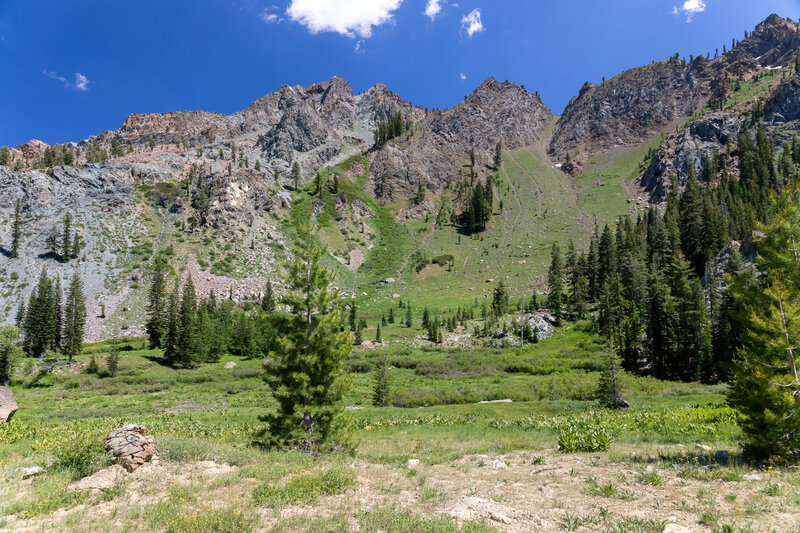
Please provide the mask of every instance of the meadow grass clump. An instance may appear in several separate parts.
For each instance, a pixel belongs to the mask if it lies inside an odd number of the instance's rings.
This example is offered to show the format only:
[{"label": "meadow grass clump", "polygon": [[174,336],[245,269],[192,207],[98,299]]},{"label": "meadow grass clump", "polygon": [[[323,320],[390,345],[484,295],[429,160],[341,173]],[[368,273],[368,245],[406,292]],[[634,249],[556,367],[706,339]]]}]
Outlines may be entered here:
[{"label": "meadow grass clump", "polygon": [[317,502],[321,496],[339,494],[356,485],[351,472],[339,467],[335,467],[323,472],[314,472],[302,474],[293,477],[280,486],[268,482],[261,485],[255,489],[253,496],[256,503],[260,505],[268,505],[274,507],[281,507],[286,505],[309,504]]},{"label": "meadow grass clump", "polygon": [[450,517],[425,517],[409,511],[392,509],[388,510],[379,510],[366,511],[359,517],[359,525],[362,531],[380,531],[384,533],[494,533],[499,531],[487,525],[470,521],[459,523]]}]

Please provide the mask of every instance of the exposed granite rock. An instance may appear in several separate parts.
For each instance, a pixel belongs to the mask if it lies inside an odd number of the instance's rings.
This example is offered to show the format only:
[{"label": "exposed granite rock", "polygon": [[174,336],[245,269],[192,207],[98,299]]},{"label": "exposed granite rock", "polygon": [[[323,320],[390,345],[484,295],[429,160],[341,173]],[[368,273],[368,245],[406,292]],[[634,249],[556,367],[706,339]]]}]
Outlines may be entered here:
[{"label": "exposed granite rock", "polygon": [[0,385],[0,422],[9,422],[19,407],[12,391],[6,387]]},{"label": "exposed granite rock", "polygon": [[485,174],[496,144],[501,141],[506,149],[513,149],[534,145],[541,140],[544,130],[553,118],[552,112],[544,105],[538,95],[530,93],[523,87],[489,78],[470,95],[450,109],[430,113],[414,127],[414,135],[409,138],[401,137],[391,141],[370,155],[370,175],[368,186],[379,198],[408,198],[417,191],[420,184],[426,189],[438,193],[449,183],[457,179],[464,165],[469,162],[469,151],[472,147],[477,153],[476,169]]},{"label": "exposed granite rock", "polygon": [[106,448],[123,468],[132,472],[145,463],[158,459],[158,454],[153,437],[148,434],[148,430],[141,425],[129,424],[110,432],[106,437]]}]

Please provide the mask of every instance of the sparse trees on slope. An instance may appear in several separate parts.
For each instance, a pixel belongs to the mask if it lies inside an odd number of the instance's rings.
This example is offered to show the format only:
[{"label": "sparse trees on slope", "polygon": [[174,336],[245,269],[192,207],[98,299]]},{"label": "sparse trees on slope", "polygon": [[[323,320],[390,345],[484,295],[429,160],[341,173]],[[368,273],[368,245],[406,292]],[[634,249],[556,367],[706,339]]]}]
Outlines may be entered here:
[{"label": "sparse trees on slope", "polygon": [[286,265],[288,288],[281,300],[291,311],[269,315],[276,334],[267,365],[266,379],[278,404],[276,412],[263,418],[267,425],[265,436],[269,445],[295,449],[308,453],[323,451],[338,444],[346,444],[348,439],[342,417],[344,412],[342,403],[343,385],[343,360],[351,351],[351,335],[344,328],[346,322],[337,305],[338,291],[332,285],[335,281],[335,274],[321,264],[326,249],[319,244],[310,229],[304,228]]}]

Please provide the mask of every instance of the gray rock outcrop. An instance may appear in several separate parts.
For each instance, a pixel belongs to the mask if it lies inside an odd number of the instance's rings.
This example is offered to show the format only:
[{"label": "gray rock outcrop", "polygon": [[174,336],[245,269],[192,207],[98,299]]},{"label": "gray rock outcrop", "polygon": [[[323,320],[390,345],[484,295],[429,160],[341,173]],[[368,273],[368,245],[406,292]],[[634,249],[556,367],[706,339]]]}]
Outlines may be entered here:
[{"label": "gray rock outcrop", "polygon": [[147,462],[159,460],[154,438],[148,434],[148,430],[141,425],[129,424],[110,432],[105,439],[107,449],[112,455],[115,461],[128,471],[132,472]]},{"label": "gray rock outcrop", "polygon": [[9,388],[0,385],[0,422],[9,422],[17,410],[18,406],[14,394]]}]

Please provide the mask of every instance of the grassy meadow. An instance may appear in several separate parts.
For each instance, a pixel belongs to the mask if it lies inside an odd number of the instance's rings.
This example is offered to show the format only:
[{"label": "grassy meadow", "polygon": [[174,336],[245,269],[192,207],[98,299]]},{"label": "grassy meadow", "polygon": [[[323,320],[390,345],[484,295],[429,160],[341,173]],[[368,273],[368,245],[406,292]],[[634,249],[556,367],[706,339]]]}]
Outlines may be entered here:
[{"label": "grassy meadow", "polygon": [[[605,349],[597,337],[570,324],[552,338],[524,347],[501,349],[433,345],[419,338],[421,330],[396,325],[386,327],[384,344],[373,350],[356,349],[345,364],[349,386],[345,401],[358,445],[355,452],[313,457],[298,453],[266,451],[256,446],[259,417],[275,407],[262,378],[261,361],[226,357],[217,363],[183,371],[163,365],[160,351],[146,350],[143,338],[122,341],[118,374],[112,378],[103,372],[108,343],[88,345],[76,364],[47,375],[30,388],[14,387],[21,408],[11,423],[0,426],[0,530],[123,531],[383,531],[387,532],[446,531],[663,531],[672,520],[694,531],[796,531],[800,514],[800,475],[794,470],[770,470],[739,460],[737,414],[724,404],[725,386],[668,383],[645,377],[625,376],[625,392],[635,408],[625,412],[599,408],[593,398]],[[100,490],[75,488],[77,480],[110,466],[101,440],[108,431],[127,423],[142,423],[155,436],[161,461],[117,477],[113,485]],[[372,383],[378,360],[385,356],[390,363],[390,407],[372,407]],[[45,473],[22,481],[22,469],[36,465],[45,467]],[[84,373],[92,357],[100,363],[100,375]],[[714,455],[720,449],[731,454],[724,462]],[[477,403],[509,399],[513,402]]]}]

